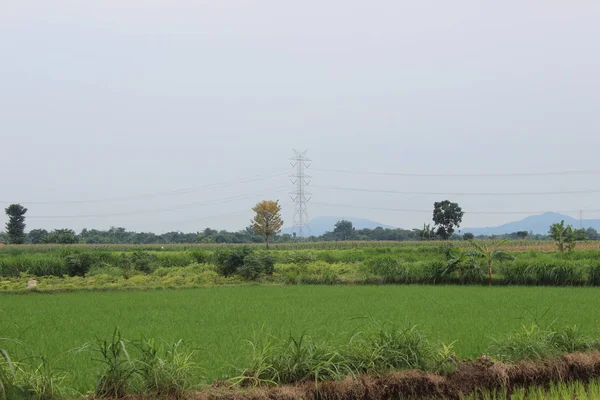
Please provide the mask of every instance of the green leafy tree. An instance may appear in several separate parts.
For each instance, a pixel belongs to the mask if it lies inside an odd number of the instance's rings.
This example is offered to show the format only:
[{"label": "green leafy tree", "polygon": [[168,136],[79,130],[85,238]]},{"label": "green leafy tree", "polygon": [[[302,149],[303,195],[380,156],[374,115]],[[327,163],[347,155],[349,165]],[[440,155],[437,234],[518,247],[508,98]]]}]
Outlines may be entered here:
[{"label": "green leafy tree", "polygon": [[443,239],[446,240],[450,238],[454,232],[454,227],[460,227],[464,213],[458,204],[447,200],[434,203],[433,220],[437,228],[436,234]]},{"label": "green leafy tree", "polygon": [[9,219],[6,225],[6,230],[10,244],[21,244],[25,243],[26,238],[25,229],[26,226],[25,221],[25,215],[28,210],[24,207],[19,204],[12,204],[4,210]]},{"label": "green leafy tree", "polygon": [[61,244],[72,244],[77,243],[77,237],[74,231],[69,229],[58,229],[49,233],[44,239],[44,243]]},{"label": "green leafy tree", "polygon": [[596,229],[590,227],[585,230],[588,240],[598,240],[600,239],[600,235]]},{"label": "green leafy tree", "polygon": [[516,234],[519,239],[525,239],[529,236],[529,232],[527,231],[517,231]]},{"label": "green leafy tree", "polygon": [[473,241],[470,241],[470,245],[474,248],[465,254],[475,260],[479,260],[483,266],[487,268],[489,279],[489,286],[492,286],[493,266],[495,261],[509,260],[513,259],[513,256],[499,248],[509,241],[505,239],[499,242],[492,242],[484,244]]},{"label": "green leafy tree", "polygon": [[48,233],[49,232],[44,229],[34,229],[29,232],[27,236],[28,238],[28,242],[32,244],[39,244],[44,243],[44,240]]},{"label": "green leafy tree", "polygon": [[258,203],[252,209],[255,213],[252,223],[255,233],[260,234],[264,236],[266,248],[269,249],[269,243],[271,238],[280,232],[283,225],[283,221],[281,217],[281,207],[278,201],[265,200]]},{"label": "green leafy tree", "polygon": [[355,229],[351,221],[343,220],[336,222],[333,232],[336,240],[344,241],[353,239],[355,235]]},{"label": "green leafy tree", "polygon": [[463,240],[473,240],[475,237],[473,233],[468,233],[470,232],[463,234]]}]

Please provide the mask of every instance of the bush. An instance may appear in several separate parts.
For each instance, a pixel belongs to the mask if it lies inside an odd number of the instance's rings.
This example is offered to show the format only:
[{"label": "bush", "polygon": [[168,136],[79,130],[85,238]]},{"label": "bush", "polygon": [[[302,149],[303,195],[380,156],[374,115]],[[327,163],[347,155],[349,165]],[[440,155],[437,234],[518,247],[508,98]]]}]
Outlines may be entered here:
[{"label": "bush", "polygon": [[382,278],[383,283],[400,283],[406,280],[404,276],[405,269],[402,264],[396,257],[388,255],[380,255],[368,260],[365,264],[367,268],[367,271]]},{"label": "bush", "polygon": [[317,260],[315,256],[311,251],[303,250],[298,251],[294,251],[290,252],[285,256],[283,261],[284,263],[293,264],[300,266],[304,266]]},{"label": "bush", "polygon": [[209,252],[200,250],[196,251],[190,252],[190,255],[195,262],[199,264],[211,263],[211,255]]},{"label": "bush", "polygon": [[248,247],[241,248],[217,252],[214,257],[216,270],[221,276],[227,276],[238,275],[247,280],[257,280],[262,274],[272,275],[274,271],[275,258],[270,254],[265,252],[254,252]]},{"label": "bush", "polygon": [[217,251],[215,254],[214,260],[217,272],[223,276],[231,276],[237,273],[239,269],[243,266],[246,258],[253,251],[249,248],[244,246],[244,247],[228,250]]},{"label": "bush", "polygon": [[141,251],[135,251],[131,253],[121,253],[120,264],[122,269],[129,273],[133,271],[138,271],[143,273],[148,274],[152,272],[156,263],[157,257],[153,254]]},{"label": "bush", "polygon": [[252,253],[245,257],[245,258],[242,266],[237,269],[236,274],[247,280],[256,280],[260,276],[263,271],[263,265],[258,255]]},{"label": "bush", "polygon": [[90,269],[94,261],[92,255],[89,253],[75,253],[66,256],[65,259],[66,268],[69,276],[85,276]]}]

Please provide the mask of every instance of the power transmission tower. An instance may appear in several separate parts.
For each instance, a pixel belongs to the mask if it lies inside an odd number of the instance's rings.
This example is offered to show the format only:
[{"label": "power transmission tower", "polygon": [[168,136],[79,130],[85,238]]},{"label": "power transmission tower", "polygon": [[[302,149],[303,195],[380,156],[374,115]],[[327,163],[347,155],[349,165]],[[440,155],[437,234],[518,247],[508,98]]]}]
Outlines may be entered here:
[{"label": "power transmission tower", "polygon": [[305,175],[305,169],[310,167],[310,160],[306,158],[306,151],[302,152],[299,152],[294,149],[295,156],[290,159],[292,167],[296,168],[296,173],[291,176],[291,181],[296,187],[295,192],[291,192],[291,197],[295,204],[295,212],[293,222],[293,232],[299,237],[303,237],[305,227],[309,232],[310,230],[308,223],[309,219],[307,209],[307,203],[309,202],[311,193],[305,192],[305,186],[309,185],[311,176]]}]

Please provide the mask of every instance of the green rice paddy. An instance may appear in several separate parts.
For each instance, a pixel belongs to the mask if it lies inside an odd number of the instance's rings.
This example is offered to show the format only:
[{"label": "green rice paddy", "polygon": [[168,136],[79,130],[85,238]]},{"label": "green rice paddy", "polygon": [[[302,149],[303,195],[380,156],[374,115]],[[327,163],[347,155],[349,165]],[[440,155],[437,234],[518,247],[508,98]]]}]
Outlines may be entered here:
[{"label": "green rice paddy", "polygon": [[417,325],[432,341],[455,342],[454,349],[461,358],[477,357],[486,351],[491,339],[519,328],[522,324],[535,322],[542,325],[555,321],[562,326],[577,324],[585,333],[597,335],[600,324],[600,289],[593,287],[492,287],[448,286],[258,286],[217,287],[178,291],[92,292],[54,294],[0,295],[0,337],[19,339],[23,344],[8,344],[8,349],[17,355],[29,353],[49,357],[68,374],[65,385],[84,393],[93,389],[100,365],[92,360],[94,353],[72,351],[97,338],[108,338],[118,325],[126,339],[137,339],[140,334],[171,342],[183,339],[189,348],[196,348],[195,361],[202,367],[203,373],[197,377],[197,383],[206,383],[231,375],[236,367],[244,367],[251,353],[246,340],[268,333],[280,337],[305,333],[318,340],[331,343],[347,341],[351,335],[365,326],[370,318],[380,321],[391,321],[403,325]]}]

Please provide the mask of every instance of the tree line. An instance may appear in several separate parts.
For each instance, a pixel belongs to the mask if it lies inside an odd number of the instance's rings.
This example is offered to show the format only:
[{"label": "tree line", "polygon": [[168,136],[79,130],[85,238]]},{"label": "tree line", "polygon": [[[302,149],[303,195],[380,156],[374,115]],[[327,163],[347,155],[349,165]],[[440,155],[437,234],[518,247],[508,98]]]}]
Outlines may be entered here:
[{"label": "tree line", "polygon": [[[281,207],[277,201],[266,200],[258,203],[252,208],[254,215],[250,225],[243,230],[235,231],[219,230],[207,228],[200,232],[186,233],[175,231],[159,234],[148,232],[129,231],[122,227],[112,227],[108,230],[84,229],[78,233],[70,229],[57,229],[50,231],[43,229],[36,229],[26,232],[25,215],[28,209],[18,204],[13,204],[5,209],[8,219],[5,232],[0,232],[0,242],[12,244],[181,244],[206,243],[266,243],[284,243],[298,241],[306,242],[327,241],[389,241],[442,240],[470,240],[476,237],[470,233],[460,234],[455,231],[460,227],[464,213],[458,204],[447,200],[434,203],[433,214],[433,225],[425,223],[422,229],[391,229],[379,227],[372,229],[356,229],[350,221],[344,220],[338,221],[332,230],[321,235],[300,238],[293,235],[280,233],[283,222],[281,215]],[[488,236],[477,236],[477,238],[518,239],[531,239],[540,240],[551,239],[558,240],[566,246],[577,240],[600,240],[600,235],[594,228],[582,229],[575,229],[569,226],[564,226],[564,222],[552,226],[546,236],[524,231],[519,231],[504,235]]]}]

